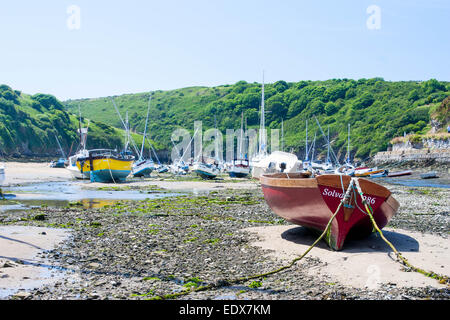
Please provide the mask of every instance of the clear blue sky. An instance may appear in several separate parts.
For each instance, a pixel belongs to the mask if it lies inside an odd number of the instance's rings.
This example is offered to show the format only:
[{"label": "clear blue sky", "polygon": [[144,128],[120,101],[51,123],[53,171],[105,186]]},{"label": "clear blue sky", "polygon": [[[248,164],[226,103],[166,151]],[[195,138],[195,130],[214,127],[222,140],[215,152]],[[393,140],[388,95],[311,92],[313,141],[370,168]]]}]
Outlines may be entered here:
[{"label": "clear blue sky", "polygon": [[[241,80],[261,82],[262,70],[266,72],[266,82],[312,80],[323,80],[333,78],[359,78],[382,77],[388,80],[426,80],[433,78],[443,81],[450,81],[450,2],[446,0],[326,0],[319,1],[284,0],[276,1],[256,0],[122,1],[53,0],[27,1],[16,0],[0,2],[1,49],[0,54],[0,82],[27,93],[50,93],[61,99],[105,96],[126,93],[172,89],[190,86],[231,84]],[[374,30],[367,27],[366,23],[370,16],[366,11],[370,5],[377,5],[381,11],[380,28]],[[80,29],[70,30],[66,21],[72,16],[66,11],[71,4],[80,7]]]}]

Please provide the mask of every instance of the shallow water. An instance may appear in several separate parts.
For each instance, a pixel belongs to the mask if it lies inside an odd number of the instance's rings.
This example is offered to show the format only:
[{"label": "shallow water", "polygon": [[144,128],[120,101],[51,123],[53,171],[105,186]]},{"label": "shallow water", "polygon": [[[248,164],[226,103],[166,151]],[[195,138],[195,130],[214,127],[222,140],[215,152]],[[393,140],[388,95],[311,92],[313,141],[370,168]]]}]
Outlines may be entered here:
[{"label": "shallow water", "polygon": [[155,190],[106,190],[84,189],[83,185],[90,182],[84,181],[63,181],[61,182],[46,182],[7,187],[3,189],[6,199],[14,201],[14,204],[7,204],[0,207],[0,211],[10,210],[16,211],[44,206],[53,207],[66,207],[71,202],[80,202],[84,208],[98,208],[109,205],[121,200],[141,200],[175,196],[182,194],[180,193],[174,193],[162,192]]},{"label": "shallow water", "polygon": [[410,187],[423,187],[444,188],[450,188],[450,180],[441,178],[431,179],[420,179],[412,178],[390,177],[392,178],[386,177],[381,177],[371,179],[378,182],[387,182],[385,183],[400,185]]}]

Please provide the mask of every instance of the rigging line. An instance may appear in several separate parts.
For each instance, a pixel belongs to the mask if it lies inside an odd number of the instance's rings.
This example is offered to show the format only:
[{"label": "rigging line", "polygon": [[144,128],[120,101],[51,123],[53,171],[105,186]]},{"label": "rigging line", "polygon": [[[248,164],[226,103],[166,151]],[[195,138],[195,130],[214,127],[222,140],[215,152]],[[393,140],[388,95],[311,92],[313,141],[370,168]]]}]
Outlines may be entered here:
[{"label": "rigging line", "polygon": [[335,160],[337,165],[340,166],[340,163],[335,153],[334,152],[333,148],[332,148],[329,140],[322,129],[318,120],[316,116],[314,115],[313,115],[323,136],[324,136],[327,142],[330,146],[331,153]]}]

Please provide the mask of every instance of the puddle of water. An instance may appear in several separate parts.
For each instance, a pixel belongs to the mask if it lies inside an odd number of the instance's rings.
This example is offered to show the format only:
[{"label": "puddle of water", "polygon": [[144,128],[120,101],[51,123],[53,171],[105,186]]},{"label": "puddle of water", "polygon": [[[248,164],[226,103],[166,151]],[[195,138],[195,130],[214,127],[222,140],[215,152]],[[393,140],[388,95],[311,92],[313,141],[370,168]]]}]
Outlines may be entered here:
[{"label": "puddle of water", "polygon": [[152,199],[176,196],[187,193],[183,191],[175,193],[160,192],[150,190],[147,192],[144,190],[88,190],[83,188],[83,184],[88,183],[84,181],[64,181],[60,182],[50,182],[36,183],[19,186],[12,186],[4,189],[6,200],[13,200],[4,204],[6,205],[0,205],[0,211],[21,211],[43,206],[54,207],[67,207],[70,202],[80,202],[84,208],[100,208],[107,205],[111,205],[120,200],[139,200]]},{"label": "puddle of water", "polygon": [[374,178],[373,180],[377,180],[381,182],[386,182],[386,183],[399,185],[411,187],[423,187],[446,188],[450,188],[450,185],[448,181],[444,179],[409,179],[395,178],[383,177],[381,178]]}]

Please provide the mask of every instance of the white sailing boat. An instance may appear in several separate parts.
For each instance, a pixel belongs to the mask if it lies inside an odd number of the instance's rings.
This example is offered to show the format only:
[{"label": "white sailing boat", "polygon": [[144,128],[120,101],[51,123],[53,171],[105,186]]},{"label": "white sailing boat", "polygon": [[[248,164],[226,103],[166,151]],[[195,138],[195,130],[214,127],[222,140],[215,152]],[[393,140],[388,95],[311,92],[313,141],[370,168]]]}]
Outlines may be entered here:
[{"label": "white sailing boat", "polygon": [[219,168],[218,167],[218,163],[215,159],[202,157],[201,161],[198,161],[194,163],[192,170],[198,174],[200,176],[205,179],[212,179],[216,177],[220,172]]},{"label": "white sailing boat", "polygon": [[264,173],[279,172],[296,172],[301,170],[301,163],[295,154],[281,151],[275,151],[270,154],[267,151],[267,145],[265,129],[265,116],[264,93],[264,73],[263,71],[262,91],[261,114],[260,120],[259,143],[259,152],[251,159],[250,166],[251,166],[252,178],[259,179]]},{"label": "white sailing boat", "polygon": [[244,141],[243,130],[243,114],[242,112],[241,119],[241,126],[239,143],[238,148],[239,152],[239,156],[235,159],[234,159],[232,164],[228,171],[230,177],[235,177],[242,178],[248,176],[250,172],[250,168],[248,159],[244,158],[243,153],[243,145]]},{"label": "white sailing boat", "polygon": [[141,149],[140,151],[138,160],[132,165],[132,175],[135,177],[139,177],[150,176],[151,172],[155,169],[155,165],[152,159],[145,159],[143,155],[147,129],[149,115],[151,99],[151,94],[150,94],[147,113],[144,132],[143,137]]},{"label": "white sailing boat", "polygon": [[[191,152],[191,150],[190,146],[198,130],[198,128],[197,128],[194,133],[194,134],[189,143],[186,147],[181,156],[181,157],[174,159],[172,164],[168,166],[169,171],[173,174],[178,175],[184,175],[188,173],[189,169],[189,165],[184,161],[187,151]],[[171,141],[178,155],[181,154],[179,150],[175,144],[175,143],[171,138]]]},{"label": "white sailing boat", "polygon": [[263,72],[262,87],[260,117],[259,143],[258,148],[258,153],[252,158],[250,163],[252,175],[252,178],[259,178],[264,172],[266,168],[263,161],[268,155],[266,148],[267,144],[266,142],[265,125],[265,107],[264,103],[265,99],[264,94],[264,70]]},{"label": "white sailing boat", "polygon": [[[205,157],[203,156],[203,152],[204,151],[200,150],[199,156],[193,164],[192,171],[196,173],[204,179],[213,179],[217,177],[221,171],[219,167],[220,161],[218,153],[219,150],[218,145],[218,138],[216,134],[215,139],[215,158]],[[215,120],[215,127],[217,133],[217,125]]]},{"label": "white sailing boat", "polygon": [[77,165],[77,158],[85,158],[89,156],[88,150],[86,149],[86,145],[89,123],[86,128],[81,126],[81,112],[79,106],[79,112],[80,116],[78,133],[80,138],[80,143],[76,152],[76,153],[68,158],[68,165],[66,168],[71,174],[73,178],[78,179],[90,179],[90,171],[81,172]]}]

